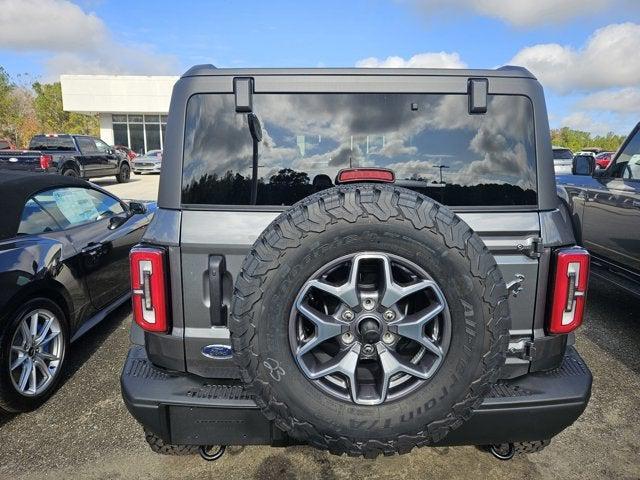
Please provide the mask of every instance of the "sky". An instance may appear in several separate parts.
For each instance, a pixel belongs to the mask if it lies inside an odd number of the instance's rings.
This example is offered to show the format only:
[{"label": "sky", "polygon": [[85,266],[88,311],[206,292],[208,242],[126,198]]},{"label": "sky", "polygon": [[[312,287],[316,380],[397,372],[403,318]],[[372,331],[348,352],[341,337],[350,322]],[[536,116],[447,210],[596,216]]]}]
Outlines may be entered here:
[{"label": "sky", "polygon": [[567,126],[601,135],[609,131],[625,135],[640,118],[640,0],[449,0],[253,1],[77,0],[0,0],[0,64],[12,77],[24,73],[44,81],[56,81],[62,73],[155,74],[179,75],[195,64],[211,63],[218,67],[444,67],[495,68],[509,63],[529,67],[545,88],[551,127]]}]

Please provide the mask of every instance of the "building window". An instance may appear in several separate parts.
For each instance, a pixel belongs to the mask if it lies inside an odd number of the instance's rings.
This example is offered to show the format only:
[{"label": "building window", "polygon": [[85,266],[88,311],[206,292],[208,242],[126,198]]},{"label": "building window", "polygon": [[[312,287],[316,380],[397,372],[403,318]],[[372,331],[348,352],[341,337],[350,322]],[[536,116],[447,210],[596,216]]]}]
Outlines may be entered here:
[{"label": "building window", "polygon": [[167,117],[166,115],[138,114],[113,114],[112,116],[114,139],[114,144],[127,146],[139,154],[143,154],[151,150],[155,150],[163,148]]}]

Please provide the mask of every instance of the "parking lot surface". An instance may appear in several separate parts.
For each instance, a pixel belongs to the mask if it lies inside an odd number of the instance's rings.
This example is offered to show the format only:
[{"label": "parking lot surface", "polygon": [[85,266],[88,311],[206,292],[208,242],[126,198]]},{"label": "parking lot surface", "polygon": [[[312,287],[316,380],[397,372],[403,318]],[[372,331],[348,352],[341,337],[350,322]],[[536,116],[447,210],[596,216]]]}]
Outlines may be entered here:
[{"label": "parking lot surface", "polygon": [[91,179],[91,182],[107,190],[123,199],[150,200],[156,201],[160,175],[152,174],[136,175],[132,174],[129,182],[120,184],[116,181],[115,177],[104,177]]},{"label": "parking lot surface", "polygon": [[263,447],[233,447],[219,462],[207,463],[197,456],[171,457],[156,455],[149,450],[139,426],[128,413],[120,398],[119,375],[129,344],[128,335],[131,320],[129,307],[124,305],[72,347],[66,378],[62,386],[50,401],[36,412],[0,418],[0,478],[13,479],[56,478],[162,479],[209,478],[240,479],[387,479],[391,478],[418,479],[481,479],[485,478],[524,479],[640,479],[640,316],[635,308],[638,300],[606,289],[606,285],[594,285],[590,293],[586,323],[578,335],[577,346],[593,371],[594,381],[592,399],[585,413],[574,425],[556,437],[545,451],[517,458],[509,462],[501,462],[473,447],[418,449],[409,455],[367,460],[338,457],[306,447],[280,449]]},{"label": "parking lot surface", "polygon": [[[541,453],[518,457],[510,462],[501,462],[473,447],[419,449],[409,455],[367,460],[338,457],[306,447],[279,449],[263,447],[232,447],[219,462],[207,463],[197,456],[169,457],[152,454],[146,443],[140,427],[128,413],[120,397],[119,376],[129,345],[130,308],[122,306],[72,347],[65,379],[59,391],[38,411],[26,414],[0,417],[0,478],[15,479],[54,478],[166,479],[205,478],[243,479],[387,479],[391,478],[450,479],[517,479],[640,479],[640,315],[637,308],[637,299],[612,290],[605,284],[593,282],[589,296],[587,317],[577,336],[577,347],[595,374],[592,399],[584,415],[571,427],[555,438],[547,449]],[[128,184],[117,184],[111,177],[93,181],[123,198],[155,200],[159,175],[134,176]]]}]

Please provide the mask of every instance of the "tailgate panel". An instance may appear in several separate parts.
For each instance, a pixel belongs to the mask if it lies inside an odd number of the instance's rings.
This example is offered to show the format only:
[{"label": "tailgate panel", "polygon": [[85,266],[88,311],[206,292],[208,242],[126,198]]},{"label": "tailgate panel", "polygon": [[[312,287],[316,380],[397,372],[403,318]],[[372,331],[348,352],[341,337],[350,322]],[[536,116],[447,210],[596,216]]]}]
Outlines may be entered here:
[{"label": "tailgate panel", "polygon": [[[223,327],[212,327],[211,321],[208,279],[209,255],[223,255],[226,263],[224,303],[229,307],[232,285],[241,268],[245,255],[261,232],[278,216],[278,212],[233,212],[184,210],[182,214],[181,247],[183,306],[185,323],[185,351],[188,371],[205,376],[213,375],[222,365],[223,361],[206,359],[200,352],[203,346],[214,343],[228,344],[228,330]],[[508,213],[458,213],[481,237],[495,256],[507,284],[515,279],[516,274],[524,275],[523,289],[517,297],[511,296],[509,300],[512,319],[512,337],[532,336],[533,328],[539,259],[529,257],[522,248],[532,239],[541,235],[538,212],[512,212]]]}]

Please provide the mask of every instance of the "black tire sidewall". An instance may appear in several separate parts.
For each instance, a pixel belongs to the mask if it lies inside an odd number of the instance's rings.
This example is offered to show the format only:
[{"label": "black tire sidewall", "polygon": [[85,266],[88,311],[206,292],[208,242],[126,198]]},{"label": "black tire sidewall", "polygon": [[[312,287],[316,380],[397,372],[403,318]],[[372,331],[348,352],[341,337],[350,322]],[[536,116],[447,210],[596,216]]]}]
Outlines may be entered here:
[{"label": "black tire sidewall", "polygon": [[79,175],[75,168],[66,168],[62,173],[63,176],[79,177]]},{"label": "black tire sidewall", "polygon": [[[418,230],[408,222],[392,218],[383,223],[360,219],[354,224],[344,222],[333,224],[323,232],[312,236],[313,240],[304,242],[297,248],[288,250],[280,259],[279,267],[273,271],[265,287],[263,299],[255,308],[259,315],[260,334],[257,341],[258,364],[257,375],[260,380],[270,383],[273,391],[277,391],[277,400],[287,405],[290,416],[310,423],[320,432],[335,436],[343,435],[356,440],[389,439],[415,431],[447,415],[453,406],[467,397],[470,385],[482,374],[482,357],[489,348],[489,339],[485,331],[486,320],[490,315],[487,304],[482,301],[484,287],[480,281],[471,274],[468,260],[456,250],[447,247],[441,238],[431,230]],[[420,266],[438,283],[444,294],[450,310],[452,326],[450,346],[444,361],[434,376],[417,390],[395,401],[376,406],[363,406],[333,398],[308,379],[298,367],[289,345],[288,321],[294,299],[310,275],[334,259],[361,251],[377,251],[398,255]],[[272,368],[277,362],[284,375],[272,375]]]},{"label": "black tire sidewall", "polygon": [[[69,344],[69,332],[67,319],[60,307],[54,302],[46,298],[35,298],[28,301],[24,305],[3,320],[0,332],[0,385],[0,408],[12,412],[21,412],[36,409],[46,401],[55,391],[63,375]],[[55,377],[46,390],[35,396],[26,396],[19,393],[11,381],[9,374],[10,351],[12,338],[21,321],[27,313],[37,309],[45,309],[50,311],[59,319],[64,345],[62,358]]]},{"label": "black tire sidewall", "polygon": [[[117,181],[120,183],[125,183],[129,181],[131,173],[131,170],[127,163],[122,163],[119,168],[119,172],[116,176]],[[128,175],[124,174],[128,171]]]}]

